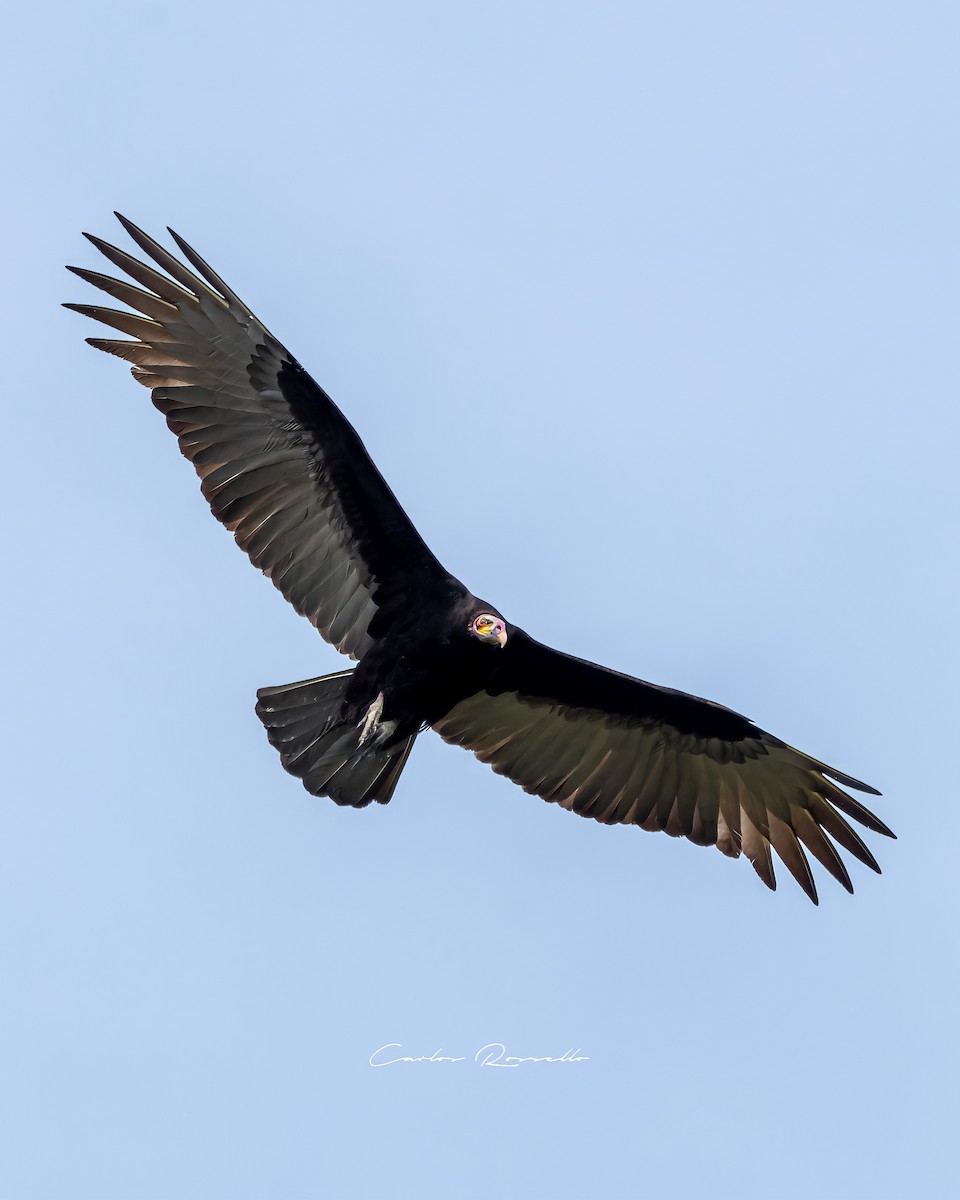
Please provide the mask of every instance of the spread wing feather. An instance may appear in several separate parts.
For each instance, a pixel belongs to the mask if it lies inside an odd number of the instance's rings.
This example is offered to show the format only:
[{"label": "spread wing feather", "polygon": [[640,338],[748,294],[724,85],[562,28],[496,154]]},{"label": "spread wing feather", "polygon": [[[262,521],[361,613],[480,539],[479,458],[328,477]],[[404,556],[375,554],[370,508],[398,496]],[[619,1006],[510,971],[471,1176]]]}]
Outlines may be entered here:
[{"label": "spread wing feather", "polygon": [[198,475],[210,507],[251,559],[328,641],[353,658],[362,657],[374,638],[387,630],[404,597],[429,588],[448,591],[457,586],[427,548],[362,446],[358,436],[326,394],[195,251],[172,234],[193,271],[123,217],[118,218],[134,241],[160,270],[89,234],[89,241],[134,282],[75,267],[73,272],[133,311],[80,304],[67,305],[134,340],[90,338],[90,345],[131,362],[135,378],[146,386]]},{"label": "spread wing feather", "polygon": [[502,663],[486,687],[453,707],[433,725],[446,741],[471,749],[477,757],[533,794],[604,823],[634,824],[705,845],[714,845],[731,858],[744,853],[768,888],[776,888],[772,851],[777,855],[813,902],[817,902],[816,888],[804,847],[850,892],[854,889],[834,842],[877,872],[875,858],[844,817],[844,813],[876,833],[895,835],[873,814],[837,784],[876,795],[876,790],[794,749],[729,709],[684,693],[661,688],[555,651],[514,628],[502,653]]}]

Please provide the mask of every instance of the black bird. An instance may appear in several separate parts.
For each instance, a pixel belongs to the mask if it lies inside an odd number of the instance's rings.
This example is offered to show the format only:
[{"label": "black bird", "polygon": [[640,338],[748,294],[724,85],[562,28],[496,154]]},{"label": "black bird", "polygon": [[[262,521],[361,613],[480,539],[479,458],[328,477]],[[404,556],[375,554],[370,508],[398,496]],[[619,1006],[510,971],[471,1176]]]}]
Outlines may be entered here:
[{"label": "black bird", "polygon": [[239,545],[329,643],[359,663],[356,669],[258,691],[257,712],[284,765],[312,793],[352,807],[389,802],[418,733],[429,726],[531,792],[601,823],[636,825],[716,847],[732,858],[745,853],[768,888],[776,888],[771,847],[815,904],[818,896],[803,846],[849,891],[854,890],[835,843],[879,873],[875,858],[842,814],[885,836],[895,836],[877,817],[838,785],[877,795],[876,790],[803,754],[724,706],[594,665],[540,644],[446,572],[419,536],[351,426],[324,391],[190,246],[170,232],[193,271],[118,213],[124,229],[161,272],[93,235],[84,236],[139,286],[78,267],[68,269],[135,311],[67,304],[133,340],[87,339],[91,345],[129,361],[200,477],[202,493]]}]

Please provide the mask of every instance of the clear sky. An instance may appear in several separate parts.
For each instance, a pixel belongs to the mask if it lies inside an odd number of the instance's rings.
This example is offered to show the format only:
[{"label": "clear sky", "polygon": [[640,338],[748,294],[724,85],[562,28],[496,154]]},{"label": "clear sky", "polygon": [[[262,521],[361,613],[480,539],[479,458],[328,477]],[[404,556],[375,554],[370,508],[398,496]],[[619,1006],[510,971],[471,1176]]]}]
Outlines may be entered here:
[{"label": "clear sky", "polygon": [[[311,1200],[323,1197],[903,1198],[955,1195],[956,1081],[957,600],[958,10],[954,3],[273,3],[90,3],[19,7],[6,18],[4,151],[4,740],[0,858],[0,1197],[9,1200]],[[814,910],[785,872],[771,895],[744,862],[629,828],[606,828],[530,798],[465,754],[423,735],[388,808],[342,812],[283,773],[253,711],[255,688],[336,670],[342,661],[251,567],[205,508],[193,472],[126,367],[83,345],[94,329],[58,302],[93,298],[62,264],[99,265],[81,229],[121,241],[115,207],[154,233],[171,224],[202,252],[338,401],[441,562],[537,637],[633,674],[715,698],[885,793],[874,805],[901,840],[870,839],[885,875],[852,865],[854,898],[820,872],[821,907]],[[491,1041],[522,1057],[579,1049],[588,1062],[481,1069],[473,1055]],[[465,1060],[370,1068],[368,1057],[384,1044]]]}]

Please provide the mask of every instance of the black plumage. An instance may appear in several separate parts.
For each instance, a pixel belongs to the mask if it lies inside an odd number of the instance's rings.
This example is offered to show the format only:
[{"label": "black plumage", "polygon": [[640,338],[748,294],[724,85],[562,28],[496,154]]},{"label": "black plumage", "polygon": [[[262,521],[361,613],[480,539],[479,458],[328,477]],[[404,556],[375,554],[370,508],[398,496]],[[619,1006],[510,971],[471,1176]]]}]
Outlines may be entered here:
[{"label": "black plumage", "polygon": [[70,269],[134,311],[66,305],[128,336],[122,340],[91,338],[89,344],[132,362],[134,378],[146,386],[196,470],[210,507],[251,559],[329,642],[358,662],[356,669],[258,692],[257,711],[285,766],[311,792],[354,807],[389,801],[418,732],[430,725],[447,741],[467,748],[528,791],[607,824],[632,824],[716,847],[733,858],[745,853],[767,886],[774,888],[773,850],[815,903],[817,895],[804,847],[850,892],[853,887],[835,844],[877,871],[873,856],[845,817],[888,837],[892,832],[844,789],[878,792],[798,751],[721,705],[599,667],[539,644],[446,572],[423,542],[349,424],[326,394],[207,264],[177,234],[172,235],[193,271],[121,216],[123,227],[160,270],[89,234],[89,240],[135,284],[79,268]]}]

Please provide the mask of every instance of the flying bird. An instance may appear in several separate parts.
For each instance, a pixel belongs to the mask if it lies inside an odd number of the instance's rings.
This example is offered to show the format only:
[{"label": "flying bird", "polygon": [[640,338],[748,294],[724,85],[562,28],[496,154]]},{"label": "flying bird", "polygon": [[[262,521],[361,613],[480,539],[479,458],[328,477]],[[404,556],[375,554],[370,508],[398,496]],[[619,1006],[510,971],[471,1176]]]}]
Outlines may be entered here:
[{"label": "flying bird", "polygon": [[356,432],[325,392],[203,259],[177,233],[169,232],[192,269],[119,214],[124,229],[155,267],[92,235],[85,235],[127,280],[76,267],[68,269],[126,306],[65,305],[127,336],[88,339],[90,345],[131,362],[134,378],[146,387],[197,473],[210,508],[251,560],[328,642],[358,663],[353,669],[259,691],[256,710],[284,766],[311,793],[357,808],[390,801],[418,733],[430,727],[533,794],[606,824],[636,825],[749,859],[764,884],[775,889],[774,851],[815,904],[818,896],[804,847],[849,891],[854,890],[837,846],[879,873],[875,858],[846,818],[890,838],[888,827],[844,788],[878,795],[875,789],[795,749],[725,706],[610,670],[541,644],[450,575],[427,547],[371,459]]}]

